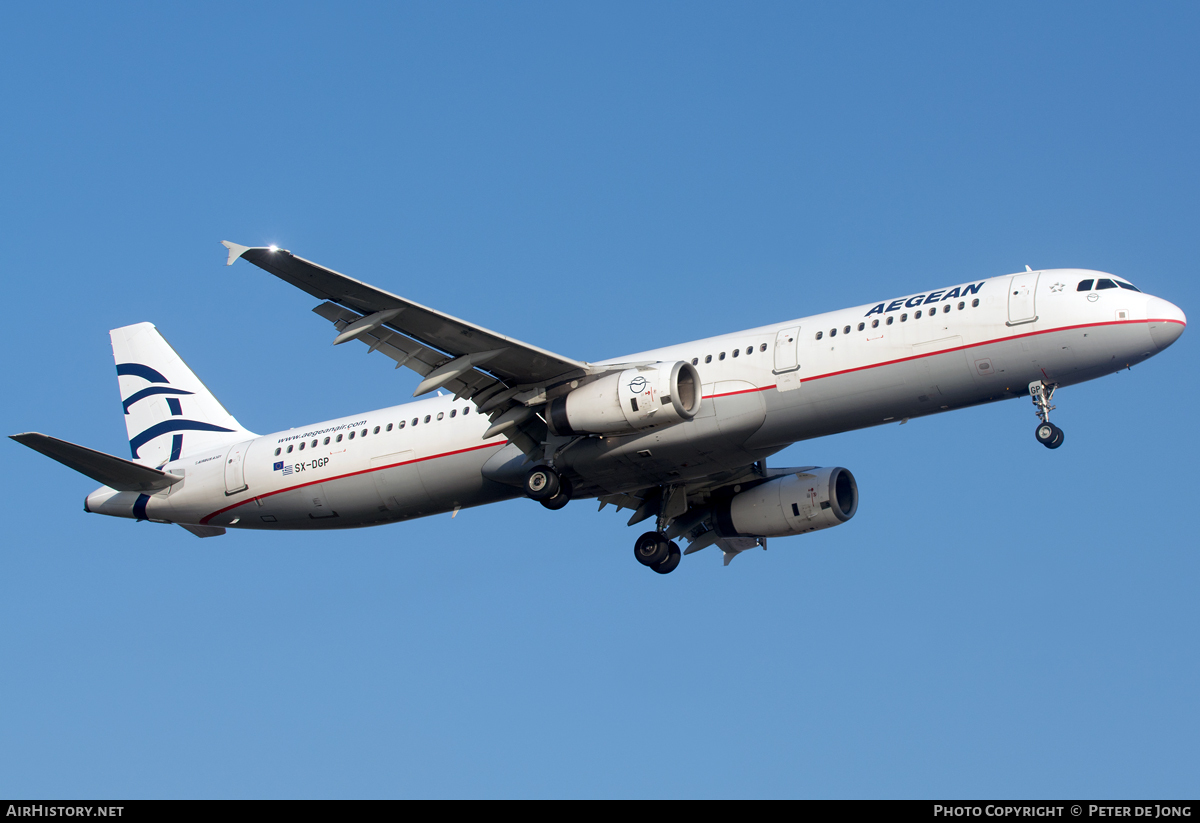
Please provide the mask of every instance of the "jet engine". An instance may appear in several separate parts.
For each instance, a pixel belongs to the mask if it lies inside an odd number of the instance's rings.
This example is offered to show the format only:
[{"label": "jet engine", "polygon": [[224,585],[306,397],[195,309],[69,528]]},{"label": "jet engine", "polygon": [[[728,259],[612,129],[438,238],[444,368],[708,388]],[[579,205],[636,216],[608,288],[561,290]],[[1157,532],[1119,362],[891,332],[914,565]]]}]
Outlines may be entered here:
[{"label": "jet engine", "polygon": [[670,363],[658,363],[629,369],[602,377],[551,401],[548,410],[548,422],[556,435],[597,434],[628,434],[643,430],[673,425],[693,418],[700,408],[702,394],[700,377],[695,367],[685,361]]},{"label": "jet engine", "polygon": [[843,467],[813,469],[773,479],[737,494],[726,503],[714,507],[713,518],[718,534],[722,537],[774,537],[796,535],[840,525],[853,517],[858,506],[858,491],[856,482],[850,471]]}]

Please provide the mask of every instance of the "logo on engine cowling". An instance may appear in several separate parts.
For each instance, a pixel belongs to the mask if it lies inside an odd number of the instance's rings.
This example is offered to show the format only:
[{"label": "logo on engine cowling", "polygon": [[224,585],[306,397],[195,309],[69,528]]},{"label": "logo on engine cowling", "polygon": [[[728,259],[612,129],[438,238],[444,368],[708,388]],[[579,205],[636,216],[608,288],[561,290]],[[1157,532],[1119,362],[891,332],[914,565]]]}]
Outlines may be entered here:
[{"label": "logo on engine cowling", "polygon": [[636,394],[640,394],[646,390],[648,383],[647,379],[642,376],[636,376],[628,385],[629,390]]}]

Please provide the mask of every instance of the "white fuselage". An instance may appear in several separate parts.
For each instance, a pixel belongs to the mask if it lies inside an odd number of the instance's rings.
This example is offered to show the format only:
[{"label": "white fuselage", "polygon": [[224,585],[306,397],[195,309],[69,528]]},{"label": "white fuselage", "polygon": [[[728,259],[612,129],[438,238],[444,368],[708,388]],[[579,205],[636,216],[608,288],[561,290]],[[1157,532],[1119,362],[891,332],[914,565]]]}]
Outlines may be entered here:
[{"label": "white fuselage", "polygon": [[[604,492],[615,493],[729,472],[804,439],[1025,395],[1034,379],[1067,386],[1138,364],[1175,341],[1186,322],[1182,311],[1165,300],[1125,288],[1076,291],[1081,280],[1111,276],[1089,271],[1068,269],[1023,273],[807,317],[618,358],[610,362],[694,362],[703,382],[704,402],[695,419],[640,434],[576,439],[556,457],[556,465]],[[87,497],[88,511],[184,524],[263,529],[346,528],[402,520],[520,496],[520,478],[530,462],[502,436],[481,439],[490,422],[467,401],[436,397],[259,437],[234,447],[188,456],[163,467],[185,480],[153,496],[102,489]]]}]

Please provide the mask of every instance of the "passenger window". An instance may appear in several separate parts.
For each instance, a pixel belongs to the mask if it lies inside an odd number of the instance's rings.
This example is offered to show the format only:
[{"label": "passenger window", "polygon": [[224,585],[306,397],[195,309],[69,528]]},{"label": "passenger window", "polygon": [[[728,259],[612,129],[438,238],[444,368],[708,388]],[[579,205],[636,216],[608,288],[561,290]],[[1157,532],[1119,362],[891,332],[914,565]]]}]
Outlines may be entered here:
[{"label": "passenger window", "polygon": [[753,346],[748,346],[746,349],[746,355],[748,355],[752,354],[753,350]]},{"label": "passenger window", "polygon": [[1087,279],[1082,281],[1078,284],[1077,291],[1084,292],[1092,290],[1094,279]]},{"label": "passenger window", "polygon": [[444,412],[439,412],[437,415],[437,420],[441,421],[444,417]]},{"label": "passenger window", "polygon": [[693,358],[691,362],[693,366],[698,365],[699,359],[700,358]]},{"label": "passenger window", "polygon": [[894,321],[894,317],[889,315],[886,320],[886,325],[892,325]]},{"label": "passenger window", "polygon": [[705,361],[704,361],[706,364],[711,363],[712,359],[712,355],[706,355],[705,357]]},{"label": "passenger window", "polygon": [[922,316],[922,312],[921,310],[917,310],[914,315],[914,319],[918,319]]},{"label": "passenger window", "polygon": [[286,450],[289,455],[293,452],[293,446],[289,445]]},{"label": "passenger window", "polygon": [[816,334],[815,339],[820,341],[823,337],[823,332],[819,330]]},{"label": "passenger window", "polygon": [[391,423],[387,424],[386,429],[385,431],[390,432],[393,430],[393,425],[394,424]]},{"label": "passenger window", "polygon": [[861,322],[860,322],[857,327],[858,332],[859,331],[863,331],[865,327],[865,323]]},{"label": "passenger window", "polygon": [[900,317],[900,322],[906,322],[906,321],[908,317],[907,313],[903,313]]},{"label": "passenger window", "polygon": [[379,426],[375,426],[372,432],[373,434],[377,434],[381,431]]},{"label": "passenger window", "polygon": [[299,446],[299,450],[304,450],[306,446],[306,442],[301,442]]},{"label": "passenger window", "polygon": [[406,421],[403,420],[398,423],[398,429],[404,429],[406,426]]},{"label": "passenger window", "polygon": [[339,433],[336,437],[336,442],[340,443],[343,439],[343,435]]},{"label": "passenger window", "polygon": [[843,332],[845,334],[849,334],[851,331],[851,326],[848,325],[844,327]]},{"label": "passenger window", "polygon": [[424,418],[423,422],[427,424],[429,423],[431,419],[431,415],[426,415]]},{"label": "passenger window", "polygon": [[837,333],[837,329],[835,328],[830,330],[830,338],[835,337]]},{"label": "passenger window", "polygon": [[736,349],[732,351],[732,356],[736,358],[737,357],[739,357],[740,353],[740,349]]},{"label": "passenger window", "polygon": [[871,327],[873,328],[877,328],[879,324],[879,322],[878,318],[877,318],[872,321]]},{"label": "passenger window", "polygon": [[279,456],[281,453],[282,449],[281,447],[276,449],[274,453],[276,455],[274,456]]},{"label": "passenger window", "polygon": [[410,424],[414,426],[418,425],[419,419],[417,418],[413,418]]},{"label": "passenger window", "polygon": [[450,412],[450,417],[452,418],[456,417],[457,413],[457,409],[452,409]]},{"label": "passenger window", "polygon": [[959,302],[957,307],[959,311],[964,310],[965,306],[965,302]]},{"label": "passenger window", "polygon": [[972,307],[978,307],[980,302],[978,298],[974,298],[972,302]]},{"label": "passenger window", "polygon": [[760,351],[764,353],[767,349],[767,345],[768,344],[764,343],[760,345]]},{"label": "passenger window", "polygon": [[932,308],[929,311],[930,316],[936,315],[938,311],[937,307],[936,306]]},{"label": "passenger window", "polygon": [[318,445],[318,440],[314,439],[311,444],[311,448],[316,448]]},{"label": "passenger window", "polygon": [[325,445],[329,445],[330,441],[330,439],[327,435],[324,439],[323,444]]},{"label": "passenger window", "polygon": [[350,431],[348,436],[350,440],[352,440],[356,437],[356,432],[352,431]]},{"label": "passenger window", "polygon": [[720,351],[719,357],[718,359],[722,361],[725,359],[726,353],[722,351],[721,353]]},{"label": "passenger window", "polygon": [[463,412],[464,415],[468,414],[470,410],[470,407],[464,407]]},{"label": "passenger window", "polygon": [[1131,284],[1123,281],[1117,280],[1117,285],[1121,288],[1141,293],[1139,292],[1141,291]]}]

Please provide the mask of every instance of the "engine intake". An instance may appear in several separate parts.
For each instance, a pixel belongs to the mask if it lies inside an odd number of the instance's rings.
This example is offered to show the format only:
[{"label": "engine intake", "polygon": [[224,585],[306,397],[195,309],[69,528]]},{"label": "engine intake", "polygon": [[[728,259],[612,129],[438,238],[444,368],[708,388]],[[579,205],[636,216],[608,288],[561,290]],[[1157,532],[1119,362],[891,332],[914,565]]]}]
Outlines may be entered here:
[{"label": "engine intake", "polygon": [[714,507],[715,526],[720,537],[772,537],[796,535],[832,527],[848,521],[856,512],[859,498],[856,481],[849,470],[839,467],[814,469],[774,479],[737,494],[727,504]]},{"label": "engine intake", "polygon": [[697,370],[690,363],[679,361],[632,368],[600,378],[550,402],[548,412],[548,421],[553,432],[558,435],[601,434],[626,434],[648,429],[673,425],[693,418],[699,410],[702,398],[701,382]]}]

